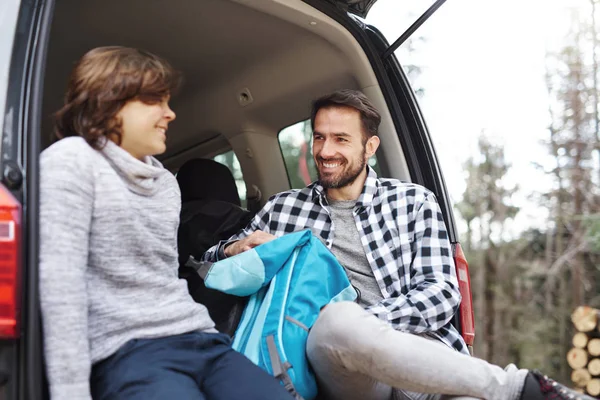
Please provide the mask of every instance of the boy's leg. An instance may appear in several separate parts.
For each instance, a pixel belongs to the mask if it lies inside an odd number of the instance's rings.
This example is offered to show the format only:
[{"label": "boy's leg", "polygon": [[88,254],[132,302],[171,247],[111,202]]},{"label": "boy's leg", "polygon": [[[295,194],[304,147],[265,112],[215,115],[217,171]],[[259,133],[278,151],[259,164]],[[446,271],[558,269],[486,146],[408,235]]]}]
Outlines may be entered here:
[{"label": "boy's leg", "polygon": [[232,349],[228,346],[220,357],[215,360],[209,373],[206,378],[202,387],[202,391],[206,394],[208,400],[233,399],[256,400],[292,400],[293,398],[275,378],[254,364],[246,357]]},{"label": "boy's leg", "polygon": [[132,340],[119,349],[115,354],[93,366],[91,380],[92,393],[94,400],[145,400],[182,399],[205,400],[204,396],[200,391],[198,384],[190,374],[180,368],[180,363],[177,359],[177,351],[171,351],[173,342],[179,337],[168,337],[167,338],[140,340]]},{"label": "boy's leg", "polygon": [[[365,378],[373,388],[377,382],[406,391],[420,393],[442,393],[447,395],[466,396],[491,400],[514,400],[519,398],[527,372],[511,367],[504,370],[483,360],[461,354],[439,342],[395,330],[388,324],[376,318],[353,302],[329,304],[322,312],[312,329],[308,339],[308,356],[323,388],[339,399],[360,399],[355,393],[365,386]],[[333,372],[337,373],[341,369],[346,372],[340,376],[343,383],[331,376]]]}]

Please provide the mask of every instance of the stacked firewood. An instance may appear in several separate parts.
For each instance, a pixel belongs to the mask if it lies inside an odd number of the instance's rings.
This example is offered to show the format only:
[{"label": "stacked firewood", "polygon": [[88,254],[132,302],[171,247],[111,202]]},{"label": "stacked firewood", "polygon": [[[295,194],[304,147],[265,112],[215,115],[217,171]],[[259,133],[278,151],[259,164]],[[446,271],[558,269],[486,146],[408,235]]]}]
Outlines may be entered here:
[{"label": "stacked firewood", "polygon": [[567,359],[568,363],[573,370],[571,376],[572,381],[581,393],[585,393],[600,398],[600,310],[585,306],[581,306],[574,311],[571,316],[572,321],[577,331],[573,337],[572,342],[573,346],[567,354]]}]

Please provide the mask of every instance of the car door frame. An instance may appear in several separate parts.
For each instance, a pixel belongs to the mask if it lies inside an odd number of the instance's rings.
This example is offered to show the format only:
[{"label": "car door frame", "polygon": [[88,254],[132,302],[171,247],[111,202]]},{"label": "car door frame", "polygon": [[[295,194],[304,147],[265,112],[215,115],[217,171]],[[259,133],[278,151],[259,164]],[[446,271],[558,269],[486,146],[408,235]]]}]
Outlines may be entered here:
[{"label": "car door frame", "polygon": [[[418,18],[391,46],[381,32],[375,27],[368,25],[361,19],[350,14],[341,4],[320,0],[303,0],[303,1],[334,19],[348,30],[363,49],[370,62],[387,104],[406,159],[412,181],[431,190],[437,198],[446,226],[454,257],[459,288],[463,298],[459,310],[455,313],[452,323],[465,339],[469,350],[473,355],[474,329],[474,319],[470,279],[467,262],[460,244],[451,202],[441,168],[427,127],[414,92],[408,79],[394,53],[395,49],[413,33],[446,1],[436,0],[425,13]],[[387,168],[383,157],[384,169]]]},{"label": "car door frame", "polygon": [[413,91],[407,77],[393,54],[382,61],[382,55],[390,46],[384,36],[375,28],[350,15],[344,8],[337,4],[322,0],[302,0],[306,3],[324,13],[338,22],[348,30],[363,49],[370,62],[387,104],[406,159],[412,181],[431,190],[436,196],[446,223],[451,243],[457,243],[458,239],[453,212],[445,182],[428,129]]},{"label": "car door frame", "polygon": [[6,102],[3,112],[2,148],[0,154],[0,167],[2,182],[21,203],[23,207],[21,238],[20,283],[20,336],[10,341],[5,340],[0,343],[0,394],[4,394],[3,399],[37,400],[49,397],[43,371],[41,324],[39,302],[38,278],[39,202],[39,170],[38,161],[41,148],[41,134],[43,83],[49,37],[49,31],[54,8],[54,0],[22,0],[19,5],[18,16],[9,68]]}]

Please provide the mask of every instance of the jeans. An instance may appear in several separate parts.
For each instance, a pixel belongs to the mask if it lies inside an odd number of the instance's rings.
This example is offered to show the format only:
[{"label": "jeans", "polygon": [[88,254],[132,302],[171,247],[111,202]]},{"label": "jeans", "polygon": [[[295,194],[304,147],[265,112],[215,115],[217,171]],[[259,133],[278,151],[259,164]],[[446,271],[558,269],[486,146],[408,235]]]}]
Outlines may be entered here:
[{"label": "jeans", "polygon": [[231,400],[240,399],[263,400],[288,400],[293,399],[279,382],[242,355],[231,348],[229,336],[218,333],[191,332],[186,334],[154,339],[139,339],[128,342],[109,358],[92,366],[91,385],[93,399],[98,400],[110,399],[119,400],[189,399],[200,400]]},{"label": "jeans", "polygon": [[513,364],[504,369],[487,362],[458,352],[439,341],[395,330],[387,323],[370,314],[357,304],[349,302],[329,304],[322,312],[310,332],[307,345],[307,355],[318,379],[320,397],[330,400],[351,400],[355,399],[384,400],[427,400],[452,398],[498,400],[515,400],[519,399],[528,370],[518,370]]}]

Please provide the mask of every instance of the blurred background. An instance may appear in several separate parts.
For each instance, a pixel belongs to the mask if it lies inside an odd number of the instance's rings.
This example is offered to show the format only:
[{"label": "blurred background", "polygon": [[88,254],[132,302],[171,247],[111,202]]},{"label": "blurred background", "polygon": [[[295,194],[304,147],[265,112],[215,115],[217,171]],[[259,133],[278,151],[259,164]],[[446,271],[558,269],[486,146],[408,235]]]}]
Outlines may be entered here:
[{"label": "blurred background", "polygon": [[[463,245],[470,266],[476,321],[475,355],[501,365],[513,362],[524,368],[537,368],[567,384],[571,382],[571,370],[566,359],[575,331],[569,317],[577,305],[600,307],[600,180],[599,62],[600,0],[449,0],[396,52],[417,94],[434,143],[455,208]],[[426,0],[379,0],[370,11],[366,22],[379,28],[391,44],[433,1]]]}]

